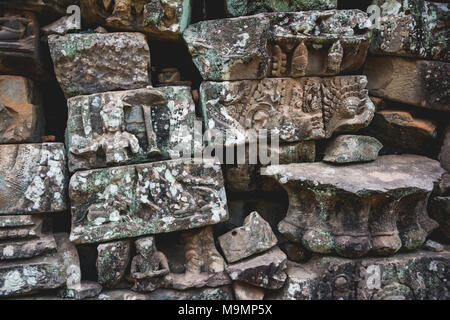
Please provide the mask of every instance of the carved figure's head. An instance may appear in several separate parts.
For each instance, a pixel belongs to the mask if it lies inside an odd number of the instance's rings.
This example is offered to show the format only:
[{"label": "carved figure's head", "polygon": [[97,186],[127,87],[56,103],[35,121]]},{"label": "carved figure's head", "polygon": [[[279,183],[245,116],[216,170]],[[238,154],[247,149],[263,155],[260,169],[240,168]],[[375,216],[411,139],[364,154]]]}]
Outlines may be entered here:
[{"label": "carved figure's head", "polygon": [[271,108],[270,104],[265,103],[260,104],[250,109],[246,121],[246,128],[248,129],[252,128],[258,130],[267,129],[270,117],[270,113],[269,112]]},{"label": "carved figure's head", "polygon": [[137,253],[147,258],[150,258],[155,254],[156,250],[155,243],[155,239],[152,237],[148,237],[140,239],[139,239],[135,241],[136,249]]},{"label": "carved figure's head", "polygon": [[108,132],[112,132],[123,131],[124,119],[124,112],[122,107],[115,106],[112,101],[103,107],[100,113],[103,123],[103,127],[104,131]]}]

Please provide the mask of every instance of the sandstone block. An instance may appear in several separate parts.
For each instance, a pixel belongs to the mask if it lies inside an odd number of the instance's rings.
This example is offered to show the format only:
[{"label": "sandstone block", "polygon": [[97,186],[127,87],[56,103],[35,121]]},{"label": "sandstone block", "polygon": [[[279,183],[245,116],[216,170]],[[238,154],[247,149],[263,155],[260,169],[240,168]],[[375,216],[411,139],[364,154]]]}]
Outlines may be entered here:
[{"label": "sandstone block", "polygon": [[131,31],[137,31],[145,33],[154,38],[167,40],[180,39],[182,33],[190,24],[192,0],[157,0],[111,1],[81,0],[80,2],[83,16],[87,24],[92,26],[96,26],[100,25],[120,30]]},{"label": "sandstone block", "polygon": [[180,147],[192,146],[194,134],[195,107],[189,87],[160,87],[156,89],[142,89],[110,92],[70,98],[68,102],[69,111],[67,132],[69,147],[69,171],[154,161],[166,159],[183,157]]},{"label": "sandstone block", "polygon": [[78,172],[72,176],[69,193],[72,205],[72,225],[71,240],[75,243],[94,243],[133,237],[191,229],[218,223],[228,219],[223,179],[220,166],[208,161],[203,164],[184,163],[181,159],[161,162]]},{"label": "sandstone block", "polygon": [[277,244],[278,241],[270,226],[257,212],[252,212],[245,220],[243,226],[235,229],[219,237],[219,242],[221,247],[228,262],[232,263],[262,252],[267,251]]},{"label": "sandstone block", "polygon": [[383,156],[370,163],[335,166],[323,163],[269,166],[263,174],[274,176],[288,193],[290,205],[286,218],[279,223],[278,230],[291,241],[301,243],[310,251],[327,254],[335,252],[345,257],[359,257],[371,252],[381,255],[389,255],[395,253],[402,247],[408,250],[413,250],[422,246],[431,232],[437,227],[436,223],[428,217],[427,209],[428,197],[444,172],[437,161],[420,156],[404,155],[400,156]]},{"label": "sandstone block", "polygon": [[63,91],[67,98],[79,95],[83,95],[116,90],[125,90],[143,88],[150,84],[150,51],[145,36],[139,33],[120,33],[113,33],[69,34],[64,36],[50,35],[48,41],[57,79]]},{"label": "sandstone block", "polygon": [[204,80],[219,81],[246,80],[259,79],[270,77],[332,76],[343,72],[348,73],[358,71],[363,65],[370,42],[370,22],[366,13],[358,10],[330,10],[326,11],[313,11],[289,13],[268,13],[245,17],[204,21],[192,25],[182,34],[187,43],[194,62],[201,74]]},{"label": "sandstone block", "polygon": [[44,124],[43,111],[37,94],[34,88],[33,82],[25,78],[17,76],[0,76],[0,144],[15,143],[40,142],[40,138],[43,134]]},{"label": "sandstone block", "polygon": [[67,209],[66,192],[67,177],[66,174],[65,153],[63,144],[59,143],[45,143],[39,144],[0,145],[0,215],[21,214],[28,214],[50,212],[58,212]]},{"label": "sandstone block", "polygon": [[368,77],[368,87],[370,94],[379,97],[402,103],[408,104],[420,107],[444,111],[450,111],[450,87],[447,79],[450,79],[450,63],[394,57],[368,57],[363,73]]},{"label": "sandstone block", "polygon": [[222,141],[226,145],[243,144],[247,140],[254,139],[256,134],[265,130],[272,135],[279,135],[281,143],[308,140],[316,140],[331,136],[337,132],[351,132],[356,131],[368,125],[372,119],[375,111],[375,107],[369,98],[366,91],[367,79],[363,76],[343,76],[345,77],[322,78],[279,79],[249,80],[230,82],[204,82],[200,89],[200,102],[205,117],[204,121],[207,128],[223,135]]}]

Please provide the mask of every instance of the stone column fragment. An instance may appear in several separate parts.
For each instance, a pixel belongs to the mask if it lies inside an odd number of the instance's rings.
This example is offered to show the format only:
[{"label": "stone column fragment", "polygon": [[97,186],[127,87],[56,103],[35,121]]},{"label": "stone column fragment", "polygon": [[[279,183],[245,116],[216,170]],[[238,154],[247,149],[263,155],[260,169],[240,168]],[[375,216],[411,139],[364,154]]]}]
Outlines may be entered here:
[{"label": "stone column fragment", "polygon": [[438,162],[424,157],[411,155],[383,156],[371,163],[336,166],[323,163],[270,166],[262,173],[276,178],[288,192],[290,204],[286,218],[279,223],[278,230],[291,241],[302,243],[309,251],[325,254],[335,253],[347,257],[359,257],[371,252],[380,255],[389,255],[395,253],[402,247],[408,250],[415,250],[424,244],[429,234],[437,227],[436,223],[428,217],[427,210],[428,197],[444,172]]}]

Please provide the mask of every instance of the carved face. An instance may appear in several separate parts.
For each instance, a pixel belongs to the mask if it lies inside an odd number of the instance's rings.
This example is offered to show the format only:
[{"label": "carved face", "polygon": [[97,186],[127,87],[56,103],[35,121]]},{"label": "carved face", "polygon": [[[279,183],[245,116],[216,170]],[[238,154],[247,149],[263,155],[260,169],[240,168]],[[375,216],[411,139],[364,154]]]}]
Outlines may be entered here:
[{"label": "carved face", "polygon": [[109,108],[102,110],[100,113],[102,118],[104,130],[108,132],[114,132],[121,131],[122,129],[123,124],[124,120],[124,116],[123,109],[121,108]]},{"label": "carved face", "polygon": [[357,115],[359,106],[361,102],[359,98],[354,96],[345,99],[342,104],[343,105],[342,112],[343,117],[352,118]]}]

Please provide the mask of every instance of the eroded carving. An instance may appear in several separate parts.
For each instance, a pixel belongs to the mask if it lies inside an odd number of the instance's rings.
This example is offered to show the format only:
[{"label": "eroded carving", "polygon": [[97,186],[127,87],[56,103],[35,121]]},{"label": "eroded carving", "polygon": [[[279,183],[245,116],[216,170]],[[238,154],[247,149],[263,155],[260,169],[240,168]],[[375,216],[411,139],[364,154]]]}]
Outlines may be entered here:
[{"label": "eroded carving", "polygon": [[45,143],[39,144],[0,145],[0,214],[28,214],[44,212],[58,212],[67,209],[66,194],[66,171],[64,145],[59,143]]},{"label": "eroded carving", "polygon": [[281,142],[295,142],[305,140],[316,140],[331,136],[335,132],[351,132],[356,131],[368,125],[372,119],[375,109],[365,88],[367,81],[364,76],[347,76],[330,78],[305,78],[293,79],[289,78],[275,79],[268,78],[258,81],[249,80],[232,82],[204,82],[201,87],[201,104],[206,116],[205,121],[207,128],[217,130],[226,136],[225,145],[240,144],[249,139],[254,138],[254,134],[266,130],[271,134],[278,134]]},{"label": "eroded carving", "polygon": [[189,144],[193,138],[193,123],[195,119],[195,106],[188,87],[163,87],[156,89],[142,89],[107,93],[88,96],[80,96],[69,99],[68,103],[69,109],[68,134],[69,146],[69,167],[70,171],[93,168],[167,159],[180,155],[176,148],[181,143]]},{"label": "eroded carving", "polygon": [[92,243],[138,236],[184,230],[217,223],[227,219],[226,201],[223,186],[223,177],[219,166],[212,163],[200,164],[185,163],[181,160],[173,160],[153,163],[79,172],[72,177],[70,185],[70,196],[72,203],[72,227],[71,240],[77,243]]},{"label": "eroded carving", "polygon": [[345,257],[359,257],[371,252],[378,255],[392,255],[402,247],[411,250],[421,247],[429,234],[438,225],[427,216],[427,204],[429,195],[444,172],[437,161],[420,156],[404,155],[401,156],[383,156],[370,163],[349,165],[341,167],[320,163],[284,166],[271,166],[263,173],[273,176],[279,181],[289,194],[290,204],[287,216],[278,226],[280,232],[291,241],[301,243],[310,251],[326,254],[335,252]]},{"label": "eroded carving", "polygon": [[163,287],[166,281],[165,276],[167,276],[170,271],[168,261],[165,255],[161,252],[157,250],[154,237],[145,237],[147,238],[142,238],[135,241],[137,255],[133,258],[131,266],[130,275],[131,280],[134,282],[133,290],[141,292],[151,292],[161,287]]}]

